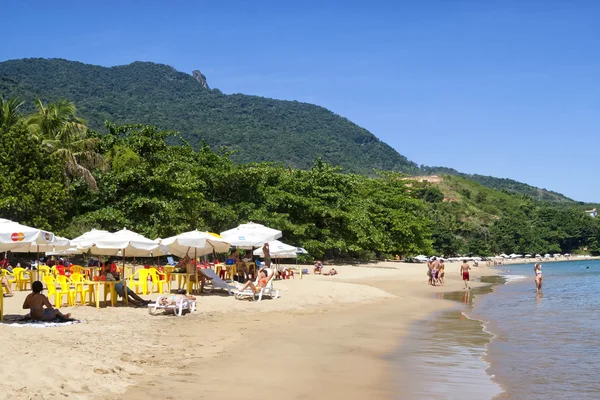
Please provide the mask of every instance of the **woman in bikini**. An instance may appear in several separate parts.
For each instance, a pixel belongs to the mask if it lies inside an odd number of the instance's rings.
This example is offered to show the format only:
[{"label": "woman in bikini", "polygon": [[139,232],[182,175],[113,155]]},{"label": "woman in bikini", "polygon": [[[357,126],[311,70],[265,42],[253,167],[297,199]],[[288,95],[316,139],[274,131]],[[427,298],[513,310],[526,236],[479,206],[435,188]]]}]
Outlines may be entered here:
[{"label": "woman in bikini", "polygon": [[30,309],[30,315],[31,319],[39,321],[51,321],[55,319],[58,319],[63,322],[72,321],[71,314],[63,314],[57,309],[53,308],[48,299],[42,292],[44,288],[42,282],[38,281],[32,282],[32,293],[27,296],[23,304],[23,309]]},{"label": "woman in bikini", "polygon": [[534,265],[535,278],[536,286],[536,291],[537,293],[541,292],[542,288],[542,266],[539,262]]},{"label": "woman in bikini", "polygon": [[251,281],[246,282],[246,283],[239,291],[239,293],[241,293],[248,288],[250,288],[254,293],[258,293],[261,289],[266,287],[268,282],[267,275],[265,268],[263,268],[259,270],[259,277],[258,281],[256,285]]}]

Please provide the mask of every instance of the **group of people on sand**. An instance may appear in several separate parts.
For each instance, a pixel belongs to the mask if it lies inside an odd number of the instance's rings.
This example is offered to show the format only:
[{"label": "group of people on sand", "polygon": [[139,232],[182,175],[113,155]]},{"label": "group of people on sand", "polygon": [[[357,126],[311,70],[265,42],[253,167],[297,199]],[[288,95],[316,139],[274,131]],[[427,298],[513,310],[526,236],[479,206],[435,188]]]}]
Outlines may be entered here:
[{"label": "group of people on sand", "polygon": [[445,270],[445,266],[443,258],[432,257],[427,263],[428,268],[427,272],[428,280],[428,284],[434,286],[444,286]]},{"label": "group of people on sand", "polygon": [[321,261],[317,261],[314,266],[314,272],[315,276],[317,274],[329,276],[333,276],[338,274],[337,269],[336,271],[333,267],[327,272],[323,272],[324,266],[322,262]]},{"label": "group of people on sand", "polygon": [[[428,284],[434,286],[443,286],[445,277],[445,266],[444,259],[435,257],[431,257],[427,264],[427,268]],[[460,274],[464,283],[466,289],[470,289],[470,272],[471,268],[467,260],[463,260],[460,269]]]}]

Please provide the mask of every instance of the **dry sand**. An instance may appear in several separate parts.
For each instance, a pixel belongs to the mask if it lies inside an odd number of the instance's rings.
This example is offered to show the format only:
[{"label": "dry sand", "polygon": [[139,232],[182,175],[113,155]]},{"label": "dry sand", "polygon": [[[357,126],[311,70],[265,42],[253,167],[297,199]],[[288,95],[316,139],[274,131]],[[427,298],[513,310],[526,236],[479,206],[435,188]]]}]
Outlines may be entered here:
[{"label": "dry sand", "polygon": [[[275,287],[281,291],[281,298],[259,302],[241,301],[215,292],[198,298],[198,311],[180,318],[172,316],[150,316],[146,309],[118,307],[97,309],[85,306],[62,309],[85,321],[80,324],[43,329],[0,325],[2,340],[2,387],[0,399],[56,399],[68,397],[78,399],[242,399],[263,394],[281,399],[319,399],[323,398],[370,399],[390,398],[390,378],[385,355],[398,346],[410,323],[454,303],[436,299],[435,293],[463,289],[457,262],[447,264],[445,287],[427,286],[424,264],[389,263],[364,266],[338,266],[339,276],[306,275],[301,279],[275,281]],[[5,298],[6,314],[24,314],[21,305],[26,293],[18,293],[14,298]],[[492,275],[492,268],[473,268],[472,276]]]}]

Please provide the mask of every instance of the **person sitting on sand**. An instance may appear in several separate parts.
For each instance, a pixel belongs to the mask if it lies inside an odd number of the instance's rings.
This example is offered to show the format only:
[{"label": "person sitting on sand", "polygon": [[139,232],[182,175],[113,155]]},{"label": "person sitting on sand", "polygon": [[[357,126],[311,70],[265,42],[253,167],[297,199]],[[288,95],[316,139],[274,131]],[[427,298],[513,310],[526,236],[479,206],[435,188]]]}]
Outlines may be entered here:
[{"label": "person sitting on sand", "polygon": [[267,273],[267,272],[264,267],[259,270],[259,277],[258,281],[256,285],[251,281],[250,280],[238,291],[241,293],[245,290],[249,288],[255,293],[258,293],[261,289],[266,287],[268,282]]},{"label": "person sitting on sand", "polygon": [[330,271],[329,271],[323,275],[331,276],[336,275],[339,273],[334,269],[336,268],[331,268]]},{"label": "person sitting on sand", "polygon": [[317,261],[314,266],[314,273],[317,274],[322,274],[323,267],[323,263],[321,261]]},{"label": "person sitting on sand", "polygon": [[48,299],[42,292],[44,288],[42,282],[38,281],[34,281],[32,284],[32,292],[26,298],[23,304],[23,309],[30,309],[30,318],[37,321],[51,321],[55,319],[58,319],[63,322],[72,321],[71,314],[63,314],[57,309],[53,308]]}]

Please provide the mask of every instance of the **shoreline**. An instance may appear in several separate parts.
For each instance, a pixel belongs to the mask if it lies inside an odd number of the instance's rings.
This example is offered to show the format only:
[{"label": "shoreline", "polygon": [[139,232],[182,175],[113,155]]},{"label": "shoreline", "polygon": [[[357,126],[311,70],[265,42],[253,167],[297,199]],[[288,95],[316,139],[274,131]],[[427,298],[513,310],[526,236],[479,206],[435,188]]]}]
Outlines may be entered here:
[{"label": "shoreline", "polygon": [[[240,398],[247,395],[249,388],[261,387],[268,392],[284,393],[283,398],[343,396],[350,399],[387,399],[394,394],[388,356],[405,339],[412,323],[428,317],[433,312],[454,307],[454,302],[436,298],[436,294],[458,291],[462,288],[458,263],[447,263],[446,268],[446,286],[434,287],[426,285],[426,264],[379,263],[380,267],[335,266],[340,274],[334,277],[307,275],[302,280],[276,281],[274,286],[281,290],[281,298],[257,303],[241,301],[217,294],[203,295],[198,298],[198,312],[179,318],[167,316],[150,317],[145,310],[121,307],[96,309],[88,306],[65,309],[86,322],[66,327],[41,329],[22,328],[18,331],[27,348],[10,341],[5,349],[14,356],[2,364],[9,373],[6,377],[8,398],[23,399],[38,395],[47,400],[70,394],[82,399],[140,399],[216,398],[222,396]],[[483,266],[471,269],[473,278],[498,273],[494,268]],[[14,313],[18,309],[20,293],[7,304],[7,313]],[[55,369],[79,371],[79,377],[56,376]],[[0,335],[15,335],[14,328],[0,325]],[[56,360],[55,353],[46,345],[49,341],[62,352],[61,360]],[[473,281],[472,288],[486,284]],[[47,377],[41,380],[33,378],[41,375]],[[35,360],[26,354],[36,354]]]}]

